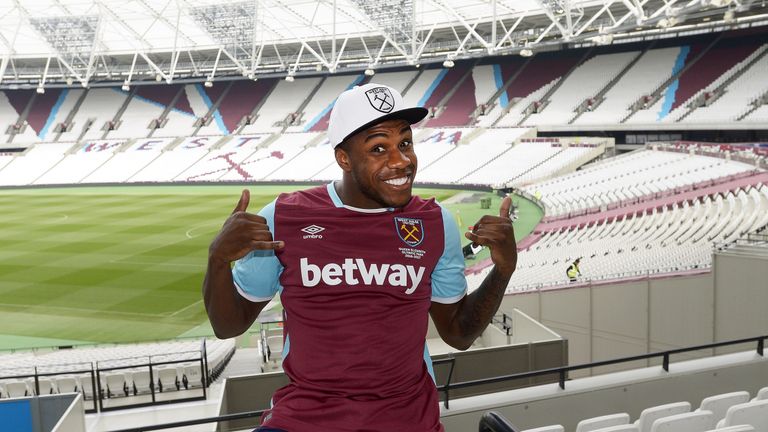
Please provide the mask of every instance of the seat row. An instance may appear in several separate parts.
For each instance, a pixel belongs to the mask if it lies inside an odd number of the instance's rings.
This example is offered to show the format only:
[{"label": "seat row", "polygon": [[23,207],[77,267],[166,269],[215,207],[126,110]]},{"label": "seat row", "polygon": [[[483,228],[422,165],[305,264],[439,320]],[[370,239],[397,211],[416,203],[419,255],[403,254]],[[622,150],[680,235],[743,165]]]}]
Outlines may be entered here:
[{"label": "seat row", "polygon": [[[630,422],[630,415],[626,413],[619,413],[584,419],[577,424],[575,432],[751,432],[768,432],[768,386],[758,391],[755,397],[750,400],[750,392],[742,391],[714,395],[703,399],[697,409],[693,410],[690,402],[684,401],[645,408],[634,422]],[[563,425],[550,425],[533,429],[528,429],[521,432],[565,432]]]},{"label": "seat row", "polygon": [[[99,374],[102,396],[108,398],[149,393],[154,389],[160,392],[203,387],[204,383],[201,367],[199,363],[189,363],[176,366],[171,365],[154,367],[151,375],[148,368],[135,368],[124,371],[112,371]],[[88,374],[48,376],[38,378],[36,387],[35,378],[0,380],[0,398],[11,398],[38,395],[81,392],[85,399],[92,399],[95,392],[92,375]]]}]

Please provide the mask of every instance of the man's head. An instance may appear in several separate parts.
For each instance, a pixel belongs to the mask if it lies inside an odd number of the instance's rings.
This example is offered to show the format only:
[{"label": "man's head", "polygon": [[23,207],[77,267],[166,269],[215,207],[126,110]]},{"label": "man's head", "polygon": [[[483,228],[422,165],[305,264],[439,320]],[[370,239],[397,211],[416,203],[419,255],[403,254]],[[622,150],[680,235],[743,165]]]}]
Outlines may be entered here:
[{"label": "man's head", "polygon": [[427,110],[420,107],[406,107],[400,94],[390,87],[376,84],[367,84],[344,92],[337,100],[329,121],[328,137],[335,149],[336,160],[344,172],[342,186],[347,204],[365,208],[388,207],[401,207],[407,204],[411,197],[412,186],[417,167],[417,162],[413,147],[411,124],[421,121],[427,115]]}]

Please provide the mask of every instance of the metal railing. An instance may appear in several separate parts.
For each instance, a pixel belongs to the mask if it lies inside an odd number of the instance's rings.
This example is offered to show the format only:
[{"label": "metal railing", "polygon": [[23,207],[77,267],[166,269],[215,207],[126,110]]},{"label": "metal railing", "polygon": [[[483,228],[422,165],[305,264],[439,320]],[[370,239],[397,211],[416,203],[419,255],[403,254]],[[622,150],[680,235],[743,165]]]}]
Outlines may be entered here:
[{"label": "metal railing", "polygon": [[[747,343],[756,342],[756,351],[758,355],[764,356],[764,345],[768,335],[713,343],[659,352],[575,365],[514,374],[490,378],[486,378],[455,383],[450,383],[451,373],[443,386],[437,386],[437,390],[445,394],[444,406],[449,409],[449,390],[465,388],[508,381],[557,374],[559,387],[564,390],[567,377],[569,372],[598,367],[658,358],[662,358],[662,367],[665,372],[669,372],[670,359],[671,355],[697,351]],[[452,357],[439,362],[444,363],[455,361]]]},{"label": "metal railing", "polygon": [[[559,374],[558,385],[564,390],[568,372],[578,370],[655,358],[662,358],[662,368],[669,373],[671,355],[753,342],[757,342],[756,351],[760,356],[764,356],[764,345],[768,335],[754,337],[708,344],[616,359],[564,367],[554,368],[484,379],[474,380],[450,384],[455,362],[454,357],[434,361],[432,365],[451,363],[446,385],[437,386],[437,390],[445,394],[444,406],[448,409],[449,393],[451,389],[463,388],[518,379],[536,377],[546,375]],[[110,432],[144,432],[217,422],[257,417],[262,415],[266,410],[259,410],[191,420],[116,430]],[[479,432],[517,432],[516,428],[502,415],[493,411],[484,413],[479,425]]]}]

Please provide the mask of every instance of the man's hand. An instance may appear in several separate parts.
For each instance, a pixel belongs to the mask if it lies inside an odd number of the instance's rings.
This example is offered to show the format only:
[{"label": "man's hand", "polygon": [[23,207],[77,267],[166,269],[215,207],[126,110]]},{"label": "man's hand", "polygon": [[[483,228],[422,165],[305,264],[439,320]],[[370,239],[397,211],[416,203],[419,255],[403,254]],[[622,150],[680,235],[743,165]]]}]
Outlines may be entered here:
[{"label": "man's hand", "polygon": [[472,231],[465,232],[465,237],[473,242],[473,243],[489,247],[491,251],[491,258],[497,271],[505,277],[509,278],[516,268],[517,256],[516,242],[512,222],[509,215],[512,203],[512,199],[508,196],[503,199],[498,216],[492,216],[488,215],[484,216],[474,225]]},{"label": "man's hand", "polygon": [[249,189],[242,190],[241,197],[231,215],[225,222],[220,232],[214,239],[209,248],[209,259],[214,261],[228,263],[241,258],[253,250],[281,249],[284,245],[283,241],[273,241],[272,234],[269,230],[266,219],[260,216],[246,212],[250,199]]}]

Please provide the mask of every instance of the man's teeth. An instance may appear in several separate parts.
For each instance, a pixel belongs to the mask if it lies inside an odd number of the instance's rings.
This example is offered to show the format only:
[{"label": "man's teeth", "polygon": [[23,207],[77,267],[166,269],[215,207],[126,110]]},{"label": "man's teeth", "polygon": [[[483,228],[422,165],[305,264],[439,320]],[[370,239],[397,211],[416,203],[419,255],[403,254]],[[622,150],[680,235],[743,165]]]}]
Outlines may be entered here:
[{"label": "man's teeth", "polygon": [[403,177],[395,179],[385,180],[386,183],[392,185],[396,186],[400,186],[406,184],[408,180],[408,176],[404,177]]}]

